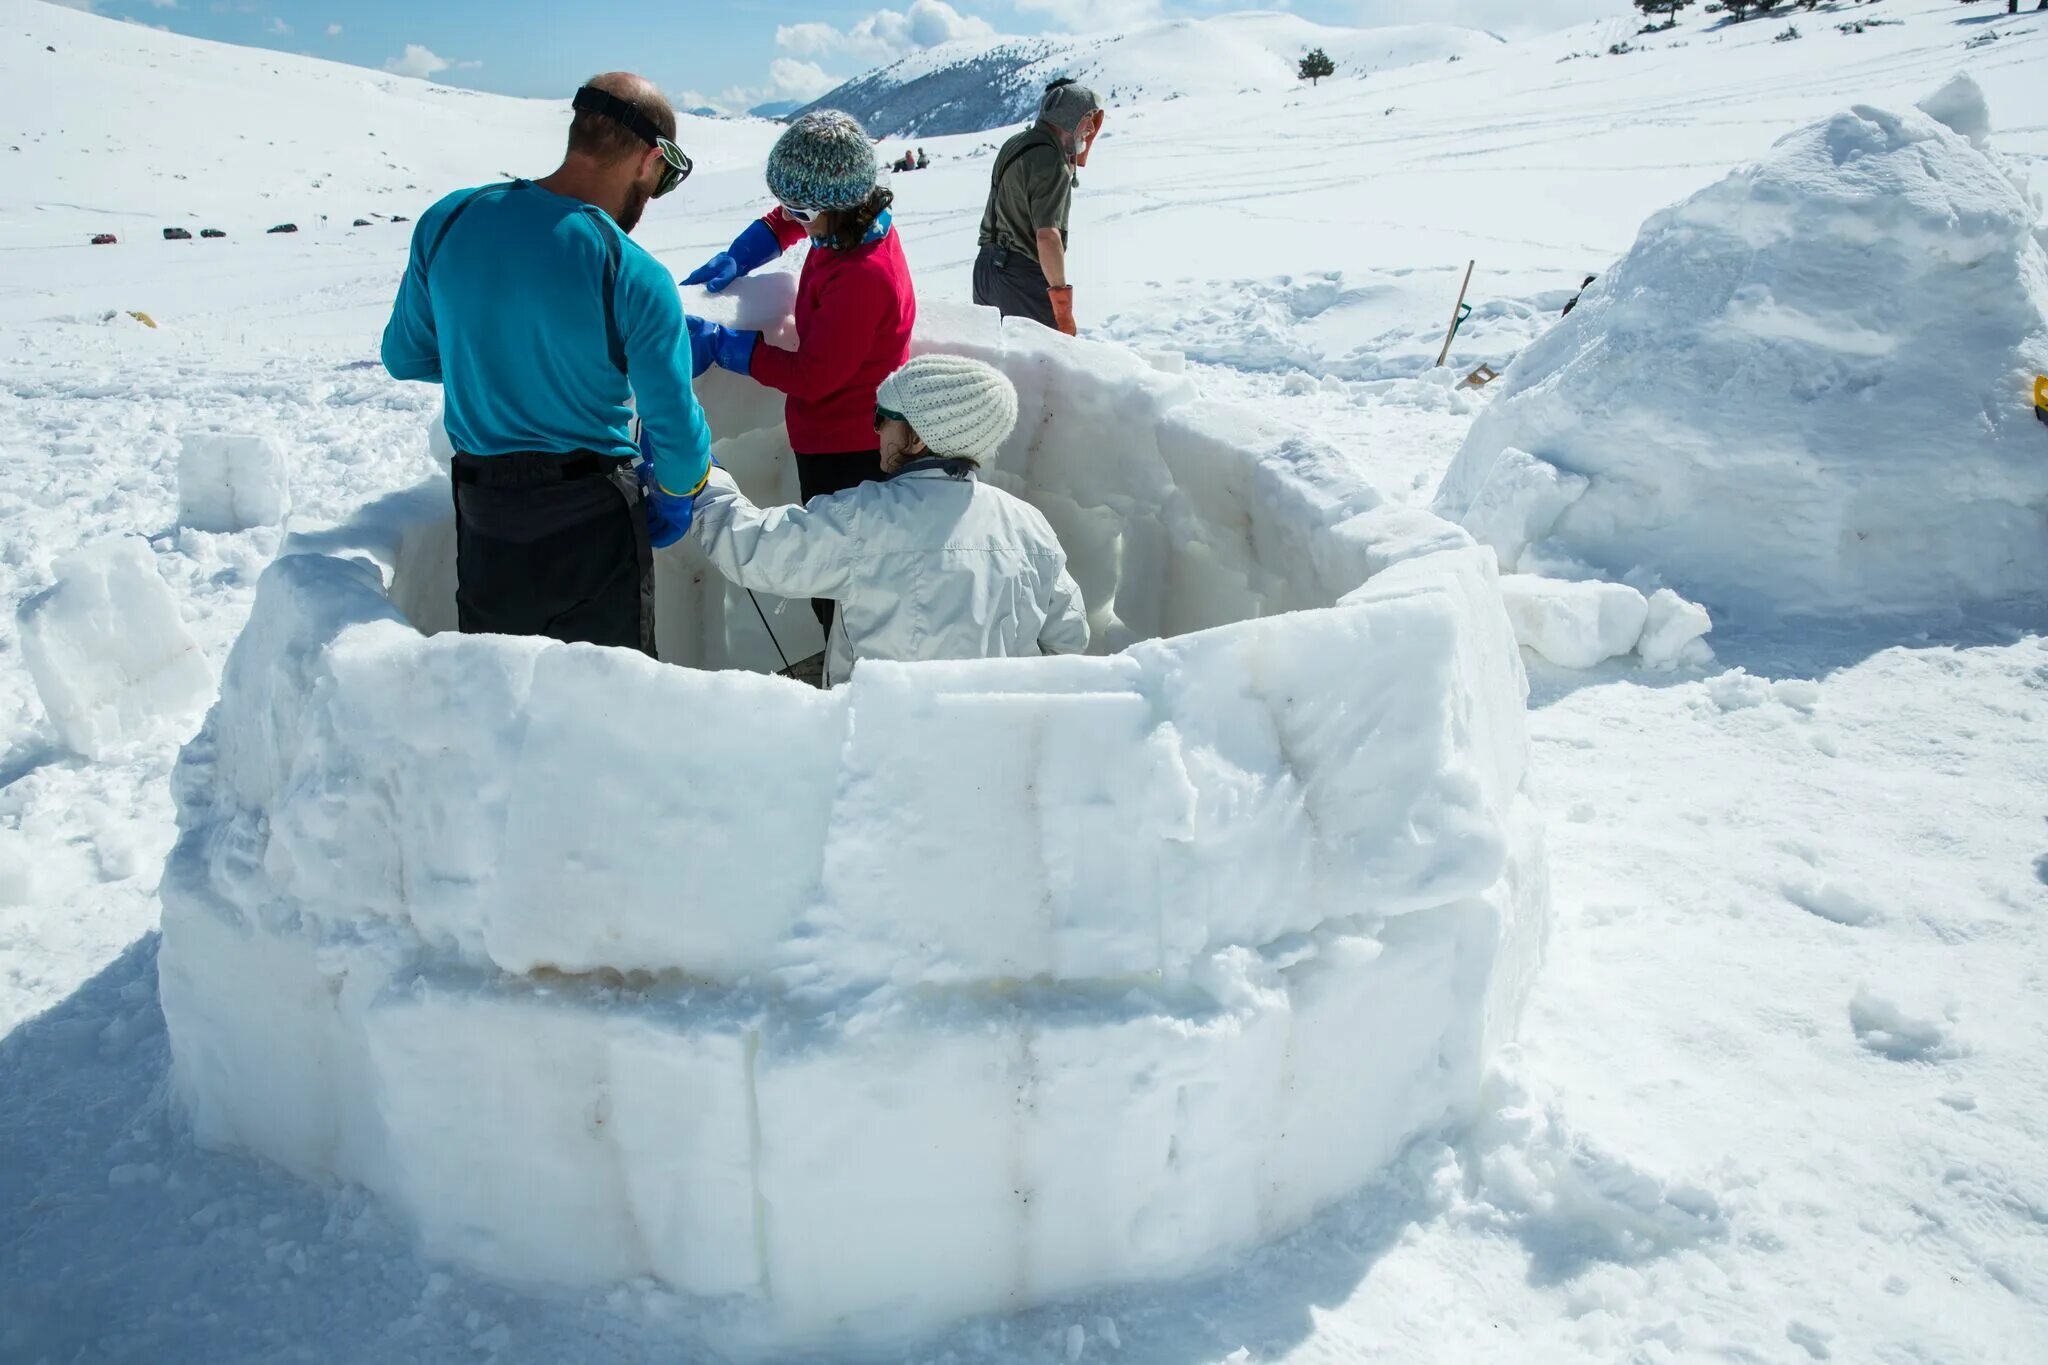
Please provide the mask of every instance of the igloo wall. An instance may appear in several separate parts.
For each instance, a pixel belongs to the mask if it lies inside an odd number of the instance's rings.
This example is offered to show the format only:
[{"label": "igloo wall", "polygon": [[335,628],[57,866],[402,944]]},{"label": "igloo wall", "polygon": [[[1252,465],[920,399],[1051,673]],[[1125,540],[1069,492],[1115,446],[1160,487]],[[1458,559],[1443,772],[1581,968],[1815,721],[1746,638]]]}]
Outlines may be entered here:
[{"label": "igloo wall", "polygon": [[[772,661],[751,610],[676,554],[660,570],[665,652],[730,670],[670,667],[621,650],[431,632],[446,558],[448,492],[438,479],[293,544],[267,573],[207,724],[178,765],[181,837],[166,870],[160,972],[177,1091],[203,1142],[248,1148],[302,1174],[362,1181],[416,1225],[426,1250],[515,1280],[584,1285],[647,1275],[708,1301],[726,1347],[888,1341],[1103,1284],[1186,1274],[1291,1228],[1371,1177],[1407,1140],[1471,1114],[1487,1059],[1513,1028],[1548,921],[1540,827],[1523,792],[1525,683],[1488,554],[1428,514],[1385,507],[1332,450],[1215,403],[1129,354],[964,310],[931,309],[919,344],[984,355],[1017,379],[1027,419],[991,474],[1045,506],[1068,541],[1106,653],[1092,657],[862,667],[830,693],[752,671]],[[717,383],[705,391],[723,457],[757,486],[786,475],[772,407]]]}]

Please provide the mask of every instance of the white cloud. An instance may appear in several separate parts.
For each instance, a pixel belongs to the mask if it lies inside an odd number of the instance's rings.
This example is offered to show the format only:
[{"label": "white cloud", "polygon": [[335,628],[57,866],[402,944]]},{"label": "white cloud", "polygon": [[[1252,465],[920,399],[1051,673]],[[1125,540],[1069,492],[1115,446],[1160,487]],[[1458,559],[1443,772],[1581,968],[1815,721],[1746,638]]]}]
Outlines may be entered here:
[{"label": "white cloud", "polygon": [[807,103],[842,84],[842,78],[831,74],[815,63],[787,58],[778,58],[770,63],[768,83],[758,86],[731,85],[714,96],[693,89],[680,92],[677,97],[678,107],[687,108],[707,106],[731,113],[742,112],[765,103],[791,100]]},{"label": "white cloud", "polygon": [[387,60],[384,64],[384,70],[397,74],[423,78],[429,77],[451,68],[453,63],[420,44],[408,43],[401,55]]},{"label": "white cloud", "polygon": [[154,8],[165,9],[171,9],[178,8],[178,0],[149,0],[149,2]]},{"label": "white cloud", "polygon": [[275,35],[289,35],[292,31],[291,26],[281,18],[272,15],[265,21],[264,30]]},{"label": "white cloud", "polygon": [[325,32],[326,36],[331,37],[340,36],[343,31],[342,25],[338,23],[331,23],[326,26]]},{"label": "white cloud", "polygon": [[961,13],[945,0],[914,0],[905,11],[881,9],[843,30],[819,21],[777,26],[776,45],[802,58],[842,55],[868,61],[889,61],[912,51],[957,39],[994,36],[995,30],[986,20]]}]

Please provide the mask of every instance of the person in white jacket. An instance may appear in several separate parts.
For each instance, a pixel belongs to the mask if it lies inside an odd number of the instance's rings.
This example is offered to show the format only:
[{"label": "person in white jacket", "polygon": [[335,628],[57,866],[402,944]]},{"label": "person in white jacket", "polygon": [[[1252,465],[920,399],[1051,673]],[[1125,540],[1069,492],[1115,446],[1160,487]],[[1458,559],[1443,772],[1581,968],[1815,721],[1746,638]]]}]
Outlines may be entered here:
[{"label": "person in white jacket", "polygon": [[925,355],[911,360],[879,385],[875,418],[884,478],[811,499],[805,506],[758,507],[745,497],[727,472],[715,466],[697,501],[691,537],[720,572],[738,585],[787,598],[825,597],[839,604],[826,646],[825,684],[843,682],[859,659],[946,660],[1083,652],[1090,641],[1086,609],[1054,532],[1037,508],[976,478],[981,461],[993,454],[1017,423],[1017,396],[1008,378],[986,364],[959,356]]}]

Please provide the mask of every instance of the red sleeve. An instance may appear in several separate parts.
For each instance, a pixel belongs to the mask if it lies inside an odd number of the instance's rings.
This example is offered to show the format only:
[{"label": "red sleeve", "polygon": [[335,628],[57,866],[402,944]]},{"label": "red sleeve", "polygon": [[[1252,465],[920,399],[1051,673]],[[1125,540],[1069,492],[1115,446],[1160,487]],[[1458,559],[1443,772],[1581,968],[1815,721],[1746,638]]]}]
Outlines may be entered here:
[{"label": "red sleeve", "polygon": [[754,351],[749,372],[755,380],[801,401],[821,398],[841,390],[874,351],[878,337],[892,335],[896,329],[894,292],[881,274],[867,269],[838,272],[820,293],[819,303],[797,352],[780,349],[763,339]]},{"label": "red sleeve", "polygon": [[761,219],[774,234],[784,252],[803,241],[808,234],[808,228],[788,216],[779,204]]}]

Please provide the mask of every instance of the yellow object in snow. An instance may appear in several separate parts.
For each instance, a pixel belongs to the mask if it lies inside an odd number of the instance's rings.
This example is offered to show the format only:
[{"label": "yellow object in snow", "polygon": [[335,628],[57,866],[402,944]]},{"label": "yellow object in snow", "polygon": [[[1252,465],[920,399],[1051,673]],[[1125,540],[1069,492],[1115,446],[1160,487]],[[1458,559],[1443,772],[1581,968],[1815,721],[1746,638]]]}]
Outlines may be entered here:
[{"label": "yellow object in snow", "polygon": [[150,328],[155,330],[158,325],[150,315],[145,312],[130,310],[127,315]]},{"label": "yellow object in snow", "polygon": [[2048,423],[2048,376],[2037,376],[2033,390],[2033,397],[2037,417]]}]

